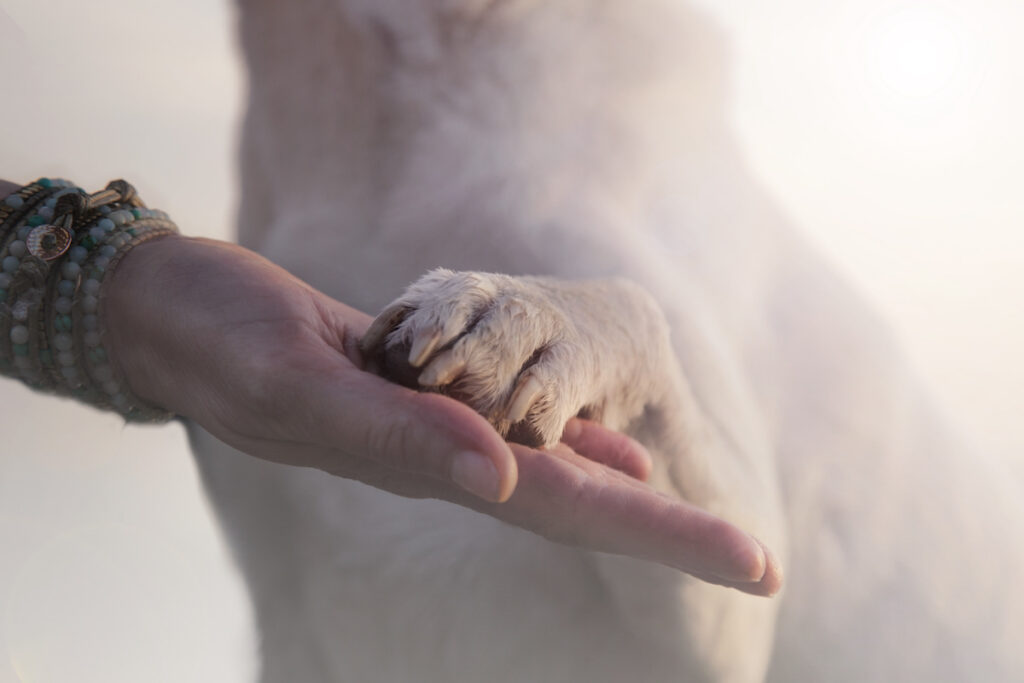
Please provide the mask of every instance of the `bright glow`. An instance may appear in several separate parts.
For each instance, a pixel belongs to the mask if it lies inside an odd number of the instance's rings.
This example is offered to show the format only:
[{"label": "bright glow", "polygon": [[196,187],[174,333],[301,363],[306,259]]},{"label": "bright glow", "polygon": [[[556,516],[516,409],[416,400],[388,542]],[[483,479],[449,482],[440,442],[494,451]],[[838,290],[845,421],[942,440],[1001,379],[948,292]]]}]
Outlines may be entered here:
[{"label": "bright glow", "polygon": [[903,8],[879,18],[867,34],[868,65],[877,84],[899,97],[918,98],[936,97],[951,89],[963,88],[975,65],[971,63],[971,38],[963,26],[956,23],[953,17],[946,15],[935,5],[921,5]]},{"label": "bright glow", "polygon": [[917,136],[933,139],[958,134],[976,122],[978,96],[985,80],[989,57],[979,31],[970,17],[961,16],[960,7],[940,2],[912,2],[869,13],[853,34],[848,50],[849,64],[862,88],[858,95],[880,117],[879,121],[912,138]]}]

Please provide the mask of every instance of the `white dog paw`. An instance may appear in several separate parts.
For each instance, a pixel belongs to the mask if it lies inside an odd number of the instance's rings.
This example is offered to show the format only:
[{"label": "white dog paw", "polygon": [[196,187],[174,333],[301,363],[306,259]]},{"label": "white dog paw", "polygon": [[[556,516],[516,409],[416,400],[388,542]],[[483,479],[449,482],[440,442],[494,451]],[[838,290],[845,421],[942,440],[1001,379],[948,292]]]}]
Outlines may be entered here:
[{"label": "white dog paw", "polygon": [[443,393],[464,402],[484,416],[504,437],[533,446],[552,446],[558,442],[567,420],[578,414],[589,416],[600,411],[601,391],[595,386],[600,363],[590,336],[598,330],[581,330],[558,293],[557,283],[537,278],[521,278],[477,272],[455,272],[439,269],[426,274],[378,316],[359,344],[370,368],[385,377],[409,387]]}]

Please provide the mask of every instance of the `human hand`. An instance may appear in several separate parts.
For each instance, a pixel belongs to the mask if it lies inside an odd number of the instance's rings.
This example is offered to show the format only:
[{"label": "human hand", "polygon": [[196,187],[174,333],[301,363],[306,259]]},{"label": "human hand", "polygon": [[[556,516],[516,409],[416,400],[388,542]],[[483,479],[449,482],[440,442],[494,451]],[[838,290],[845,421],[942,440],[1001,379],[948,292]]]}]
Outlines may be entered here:
[{"label": "human hand", "polygon": [[420,393],[395,385],[362,370],[357,342],[372,320],[368,316],[327,297],[248,250],[224,243],[174,236],[141,245],[124,258],[105,287],[104,312],[108,349],[135,395],[194,420],[221,440],[250,455],[285,464],[313,467],[408,497],[434,497],[464,505],[563,543],[660,562],[707,580],[765,596],[778,590],[780,580],[778,566],[761,544],[731,525],[683,501],[656,492],[641,482],[651,467],[649,457],[633,440],[584,421],[571,421],[558,448],[545,452],[505,443],[483,418],[461,403],[439,395]]}]

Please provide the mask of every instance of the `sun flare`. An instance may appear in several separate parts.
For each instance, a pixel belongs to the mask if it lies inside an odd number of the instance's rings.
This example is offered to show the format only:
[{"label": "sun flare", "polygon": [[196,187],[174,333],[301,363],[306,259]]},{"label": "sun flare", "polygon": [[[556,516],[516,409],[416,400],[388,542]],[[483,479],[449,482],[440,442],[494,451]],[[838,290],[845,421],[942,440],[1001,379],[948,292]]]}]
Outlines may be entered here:
[{"label": "sun flare", "polygon": [[984,45],[973,26],[951,6],[940,2],[916,2],[901,5],[873,15],[860,27],[851,46],[851,57],[865,90],[863,94],[894,118],[949,126],[963,123],[972,107],[972,100],[985,75]]},{"label": "sun flare", "polygon": [[901,9],[880,18],[868,31],[866,37],[866,64],[872,72],[876,85],[888,91],[892,96],[904,98],[925,98],[938,96],[951,88],[961,87],[973,66],[971,62],[972,52],[971,38],[963,27],[934,7],[921,5]]}]

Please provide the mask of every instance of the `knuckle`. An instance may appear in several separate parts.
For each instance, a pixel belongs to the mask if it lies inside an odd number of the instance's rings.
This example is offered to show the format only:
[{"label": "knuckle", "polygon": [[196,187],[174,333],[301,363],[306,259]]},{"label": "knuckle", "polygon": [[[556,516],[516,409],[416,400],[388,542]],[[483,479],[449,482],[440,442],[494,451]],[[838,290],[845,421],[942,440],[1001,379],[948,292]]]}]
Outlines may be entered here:
[{"label": "knuckle", "polygon": [[402,411],[394,411],[385,419],[372,421],[364,425],[367,431],[364,441],[368,450],[366,455],[395,470],[410,472],[424,472],[423,450],[420,441],[416,436],[417,429],[411,416]]}]

